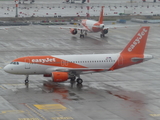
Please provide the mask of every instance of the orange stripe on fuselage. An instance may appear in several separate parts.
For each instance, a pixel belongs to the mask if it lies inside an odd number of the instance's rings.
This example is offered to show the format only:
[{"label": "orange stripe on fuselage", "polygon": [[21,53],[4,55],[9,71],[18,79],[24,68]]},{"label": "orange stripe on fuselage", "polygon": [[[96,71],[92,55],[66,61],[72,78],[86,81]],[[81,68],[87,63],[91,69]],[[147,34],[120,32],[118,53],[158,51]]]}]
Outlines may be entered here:
[{"label": "orange stripe on fuselage", "polygon": [[82,20],[81,24],[89,31],[91,31],[88,27],[86,21],[87,23],[87,19],[83,19],[85,20]]},{"label": "orange stripe on fuselage", "polygon": [[73,63],[69,61],[54,57],[50,56],[29,56],[27,57],[23,57],[15,59],[13,62],[25,62],[35,64],[45,65],[52,66],[62,67],[75,68],[88,68],[81,65],[74,63]]},{"label": "orange stripe on fuselage", "polygon": [[92,27],[93,32],[99,32],[103,29],[100,28],[100,23],[96,23],[93,25],[98,27]]}]

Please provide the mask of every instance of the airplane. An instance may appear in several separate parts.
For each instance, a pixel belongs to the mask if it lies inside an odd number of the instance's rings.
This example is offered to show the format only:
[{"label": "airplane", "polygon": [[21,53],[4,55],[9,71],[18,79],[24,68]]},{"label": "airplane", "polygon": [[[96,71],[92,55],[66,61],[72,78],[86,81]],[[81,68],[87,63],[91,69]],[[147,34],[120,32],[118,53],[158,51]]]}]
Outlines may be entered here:
[{"label": "airplane", "polygon": [[[34,0],[30,0],[30,3],[31,4],[36,1]],[[29,1],[29,0],[23,0],[23,5],[24,3],[24,1]],[[19,4],[21,4],[21,0],[19,0]]]},{"label": "airplane", "polygon": [[113,54],[95,54],[73,55],[59,55],[37,56],[31,56],[21,57],[14,60],[3,68],[5,72],[12,74],[22,75],[26,75],[25,83],[26,87],[29,83],[29,75],[37,75],[41,74],[45,77],[51,77],[53,82],[62,82],[66,81],[70,79],[71,84],[72,83],[76,81],[78,86],[78,84],[82,84],[83,80],[80,76],[82,74],[87,74],[99,72],[104,72],[111,71],[143,62],[149,60],[153,58],[153,56],[148,54],[144,54],[144,52],[148,35],[150,27],[146,26],[140,28],[140,29],[127,45],[121,52]]},{"label": "airplane", "polygon": [[[69,29],[71,34],[76,35],[78,33],[78,29],[81,33],[80,34],[80,38],[84,38],[85,35],[87,35],[87,32],[92,33],[101,32],[100,36],[101,38],[105,37],[105,34],[107,34],[109,30],[109,28],[115,29],[116,28],[121,27],[125,27],[125,28],[129,26],[119,26],[111,25],[107,27],[105,27],[105,25],[103,23],[103,16],[104,18],[103,13],[104,5],[103,7],[102,5],[100,14],[99,19],[98,21],[85,19],[81,20],[81,21],[80,25],[83,27],[60,27],[60,29]],[[51,27],[53,26],[48,26]]]},{"label": "airplane", "polygon": [[65,2],[70,3],[68,2],[73,3],[75,3],[75,1],[82,1],[83,4],[84,2],[85,4],[86,0],[65,0]]}]

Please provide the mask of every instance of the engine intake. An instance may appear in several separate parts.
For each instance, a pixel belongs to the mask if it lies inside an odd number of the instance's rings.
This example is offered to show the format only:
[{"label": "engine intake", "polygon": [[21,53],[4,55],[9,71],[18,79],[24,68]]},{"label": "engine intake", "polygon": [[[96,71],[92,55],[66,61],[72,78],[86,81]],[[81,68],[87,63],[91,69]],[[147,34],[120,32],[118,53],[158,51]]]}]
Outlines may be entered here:
[{"label": "engine intake", "polygon": [[108,32],[108,29],[103,29],[102,33],[105,34],[109,33]]},{"label": "engine intake", "polygon": [[77,35],[77,29],[75,29],[71,28],[70,30],[71,34],[75,35],[76,33]]}]

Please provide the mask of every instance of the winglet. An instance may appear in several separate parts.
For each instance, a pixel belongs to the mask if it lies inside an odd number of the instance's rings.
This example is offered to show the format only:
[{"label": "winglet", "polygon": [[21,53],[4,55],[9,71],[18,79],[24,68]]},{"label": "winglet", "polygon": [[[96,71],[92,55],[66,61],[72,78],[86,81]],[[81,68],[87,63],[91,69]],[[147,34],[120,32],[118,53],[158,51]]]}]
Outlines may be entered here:
[{"label": "winglet", "polygon": [[141,54],[139,55],[144,54],[144,50],[145,50],[146,43],[149,31],[150,26],[149,28],[149,26],[144,26],[146,27],[141,27],[140,29],[137,33],[128,44],[121,53],[124,54],[131,54],[129,53],[136,54]]},{"label": "winglet", "polygon": [[102,6],[99,18],[99,21],[97,21],[101,24],[103,24],[103,10],[104,6]]}]

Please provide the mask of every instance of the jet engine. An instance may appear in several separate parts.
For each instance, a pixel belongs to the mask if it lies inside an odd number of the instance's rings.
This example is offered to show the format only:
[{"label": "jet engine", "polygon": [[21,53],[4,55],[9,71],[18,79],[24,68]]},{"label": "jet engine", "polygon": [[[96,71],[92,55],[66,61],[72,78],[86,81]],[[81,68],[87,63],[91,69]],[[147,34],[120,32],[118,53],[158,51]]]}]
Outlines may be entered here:
[{"label": "jet engine", "polygon": [[103,34],[107,34],[108,33],[108,29],[103,29],[102,32]]},{"label": "jet engine", "polygon": [[52,72],[52,78],[53,82],[63,82],[68,80],[69,78],[69,74],[66,72]]},{"label": "jet engine", "polygon": [[70,31],[73,35],[77,34],[77,29],[75,29],[71,28]]}]

